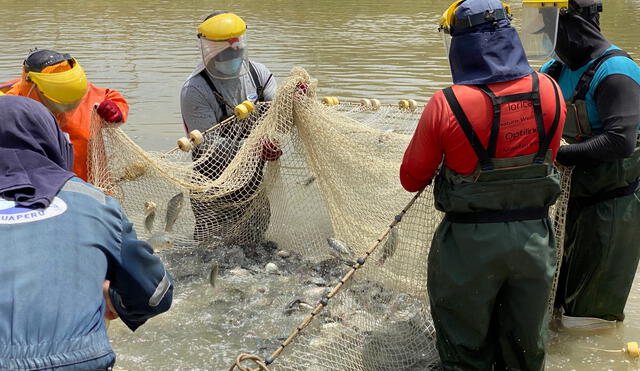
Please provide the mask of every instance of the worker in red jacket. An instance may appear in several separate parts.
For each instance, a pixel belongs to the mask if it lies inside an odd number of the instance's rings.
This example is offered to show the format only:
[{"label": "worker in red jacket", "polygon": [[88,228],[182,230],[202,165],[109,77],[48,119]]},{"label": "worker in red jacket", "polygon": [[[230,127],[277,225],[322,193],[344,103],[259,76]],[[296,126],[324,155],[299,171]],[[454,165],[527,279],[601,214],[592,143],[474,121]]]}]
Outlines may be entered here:
[{"label": "worker in red jacket", "polygon": [[[7,95],[17,95],[31,98],[45,105],[55,116],[63,132],[68,134],[74,148],[74,155],[73,172],[85,181],[89,180],[88,168],[89,142],[91,134],[91,119],[94,106],[97,106],[97,113],[104,122],[111,124],[120,124],[127,120],[128,104],[119,92],[111,89],[98,87],[88,82],[83,69],[76,59],[67,54],[62,54],[52,50],[38,49],[28,55],[24,62],[21,78],[15,81],[6,92]],[[103,168],[107,167],[106,158],[95,157],[93,161],[101,161],[96,166]],[[7,89],[9,84],[5,84],[3,89]]]},{"label": "worker in red jacket", "polygon": [[565,106],[559,88],[551,78],[531,70],[517,32],[510,25],[510,10],[497,0],[464,0],[455,2],[444,14],[440,24],[449,46],[449,58],[454,85],[435,93],[426,107],[404,156],[399,177],[404,188],[411,192],[422,190],[435,179],[434,193],[435,207],[446,215],[434,235],[428,259],[428,293],[437,335],[437,345],[444,370],[480,370],[503,369],[540,370],[544,367],[544,320],[555,270],[555,241],[548,209],[556,200],[560,192],[559,177],[553,162],[558,149],[565,116]]}]

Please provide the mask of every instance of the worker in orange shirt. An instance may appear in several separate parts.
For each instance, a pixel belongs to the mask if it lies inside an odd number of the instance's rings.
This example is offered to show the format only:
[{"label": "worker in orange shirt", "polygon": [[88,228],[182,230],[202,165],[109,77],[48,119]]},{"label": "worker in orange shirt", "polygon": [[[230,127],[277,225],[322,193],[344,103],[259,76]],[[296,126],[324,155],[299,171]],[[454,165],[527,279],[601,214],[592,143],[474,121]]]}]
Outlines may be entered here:
[{"label": "worker in orange shirt", "polygon": [[92,112],[97,104],[97,113],[106,123],[120,124],[127,120],[128,104],[118,91],[105,88],[98,87],[88,82],[84,71],[76,59],[67,54],[62,54],[52,50],[36,49],[27,56],[23,63],[22,75],[5,93],[9,95],[17,95],[31,98],[42,103],[55,115],[61,129],[68,134],[74,147],[74,157],[73,172],[83,180],[88,181],[88,167],[87,162]]}]

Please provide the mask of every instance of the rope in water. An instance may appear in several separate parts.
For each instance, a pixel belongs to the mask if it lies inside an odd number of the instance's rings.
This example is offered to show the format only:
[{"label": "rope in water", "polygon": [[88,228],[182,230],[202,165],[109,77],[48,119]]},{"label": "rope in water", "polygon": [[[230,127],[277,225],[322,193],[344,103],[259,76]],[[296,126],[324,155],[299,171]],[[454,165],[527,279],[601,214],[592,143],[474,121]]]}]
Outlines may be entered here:
[{"label": "rope in water", "polygon": [[[259,356],[242,354],[236,358],[236,364],[231,367],[229,371],[233,371],[236,366],[241,371],[269,371],[266,367],[272,363],[284,350],[289,345],[295,340],[298,336],[316,317],[328,304],[329,300],[335,296],[346,283],[350,280],[357,270],[363,266],[369,257],[380,245],[391,232],[394,227],[401,221],[403,217],[421,195],[424,190],[418,191],[398,215],[396,215],[393,221],[385,231],[365,253],[363,257],[357,258],[356,263],[351,268],[340,280],[329,293],[324,296],[305,319],[300,322],[300,323],[272,354],[263,361]],[[249,357],[244,359],[250,359],[255,361],[261,367],[253,369],[240,368],[238,361],[240,356],[244,356]],[[257,362],[258,361],[263,362],[264,366]]]}]

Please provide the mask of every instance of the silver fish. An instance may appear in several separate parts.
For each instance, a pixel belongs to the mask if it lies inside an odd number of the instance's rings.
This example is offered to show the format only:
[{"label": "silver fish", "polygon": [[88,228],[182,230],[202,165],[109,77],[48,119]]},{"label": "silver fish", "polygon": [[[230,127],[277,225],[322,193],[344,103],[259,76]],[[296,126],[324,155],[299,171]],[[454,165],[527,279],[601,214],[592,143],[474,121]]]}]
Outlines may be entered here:
[{"label": "silver fish", "polygon": [[387,259],[392,257],[396,250],[398,242],[398,235],[397,228],[392,228],[387,237],[387,238],[382,247],[382,255],[376,264],[380,265],[384,264]]},{"label": "silver fish", "polygon": [[209,280],[210,285],[213,287],[217,286],[216,285],[216,281],[218,274],[219,269],[219,265],[217,261],[214,261],[212,267],[210,271]]},{"label": "silver fish", "polygon": [[304,186],[307,186],[314,182],[316,180],[315,176],[312,175],[304,179],[303,181],[297,183]]},{"label": "silver fish", "polygon": [[178,193],[170,199],[167,206],[166,221],[165,228],[165,232],[171,232],[174,225],[183,207],[184,201],[184,197],[183,193]]},{"label": "silver fish", "polygon": [[148,211],[147,210],[144,222],[146,232],[150,234],[152,233],[153,226],[156,214],[155,209],[152,209]]},{"label": "silver fish", "polygon": [[295,299],[287,305],[284,311],[285,314],[288,315],[292,314],[294,312],[308,310],[310,310],[314,308],[313,306],[306,302],[301,299]]},{"label": "silver fish", "polygon": [[338,259],[345,264],[352,267],[355,263],[353,260],[353,252],[351,248],[343,242],[337,239],[333,238],[327,238],[327,240],[330,250],[331,255]]},{"label": "silver fish", "polygon": [[161,251],[173,247],[174,241],[171,236],[164,232],[157,232],[151,235],[151,237],[146,241],[153,247],[154,251]]}]

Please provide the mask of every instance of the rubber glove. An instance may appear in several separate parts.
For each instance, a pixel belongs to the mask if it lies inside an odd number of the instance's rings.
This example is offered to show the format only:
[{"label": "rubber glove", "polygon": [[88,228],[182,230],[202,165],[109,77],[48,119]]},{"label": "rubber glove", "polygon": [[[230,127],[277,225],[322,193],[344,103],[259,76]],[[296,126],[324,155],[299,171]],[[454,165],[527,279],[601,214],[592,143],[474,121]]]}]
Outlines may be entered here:
[{"label": "rubber glove", "polygon": [[262,146],[261,155],[261,159],[264,161],[273,161],[278,160],[283,153],[278,144],[275,143],[267,138],[263,138],[261,141]]},{"label": "rubber glove", "polygon": [[117,105],[112,101],[108,99],[103,100],[97,108],[97,112],[100,117],[107,122],[112,123],[118,123],[122,121],[123,117],[122,113]]}]

